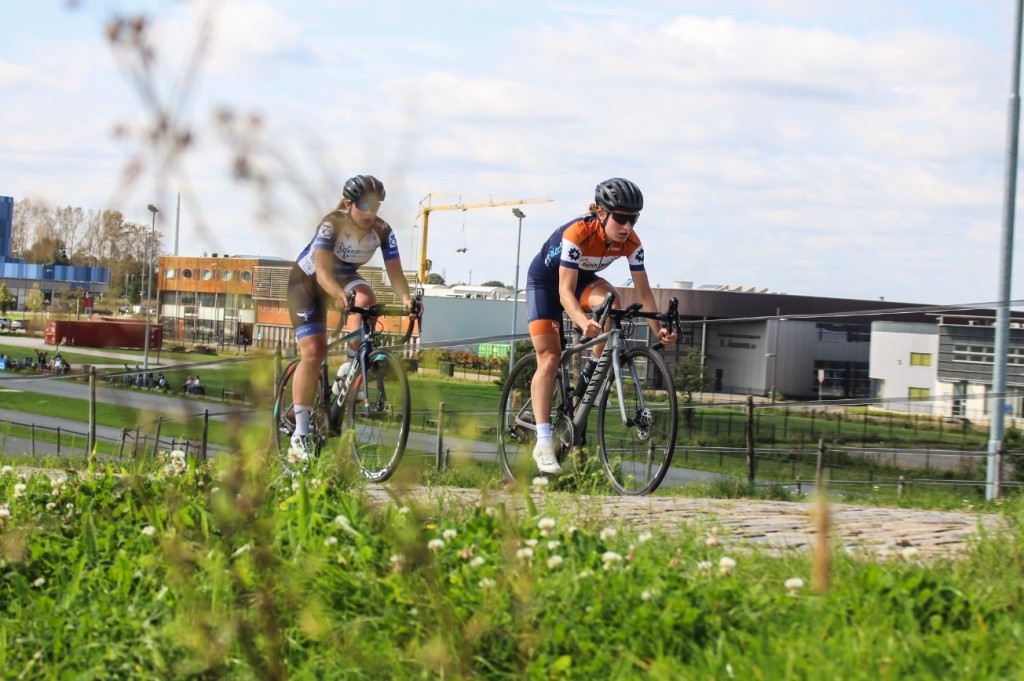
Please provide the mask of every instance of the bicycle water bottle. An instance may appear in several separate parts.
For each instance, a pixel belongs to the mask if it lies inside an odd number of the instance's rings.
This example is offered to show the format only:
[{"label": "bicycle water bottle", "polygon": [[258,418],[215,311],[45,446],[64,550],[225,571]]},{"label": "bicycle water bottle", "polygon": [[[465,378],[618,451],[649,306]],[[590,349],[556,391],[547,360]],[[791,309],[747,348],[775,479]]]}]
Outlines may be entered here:
[{"label": "bicycle water bottle", "polygon": [[336,376],[336,378],[332,386],[332,394],[335,398],[340,397],[343,383],[351,368],[351,363],[348,360],[339,367]]},{"label": "bicycle water bottle", "polygon": [[578,397],[582,398],[587,386],[588,385],[597,365],[597,361],[591,357],[587,359],[579,377],[576,387],[575,392]]}]

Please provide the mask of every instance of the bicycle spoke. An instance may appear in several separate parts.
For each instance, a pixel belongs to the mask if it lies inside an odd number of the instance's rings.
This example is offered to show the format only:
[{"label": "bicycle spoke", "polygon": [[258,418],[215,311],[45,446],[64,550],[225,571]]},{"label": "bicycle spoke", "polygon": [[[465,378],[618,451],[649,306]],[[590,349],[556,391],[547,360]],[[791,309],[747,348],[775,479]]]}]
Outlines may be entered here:
[{"label": "bicycle spoke", "polygon": [[360,375],[349,389],[342,411],[342,436],[338,454],[353,456],[366,479],[376,482],[384,481],[393,475],[402,457],[408,438],[411,402],[406,374],[398,359],[386,353],[375,352],[367,369],[365,386]]},{"label": "bicycle spoke", "polygon": [[[673,452],[678,418],[673,383],[663,358],[645,347],[623,353],[622,372],[623,389],[621,399],[613,384],[605,392],[599,409],[598,430],[602,463],[616,490],[624,494],[646,494],[655,490],[663,479],[670,465]],[[622,417],[623,410],[626,416],[625,423]]]},{"label": "bicycle spoke", "polygon": [[[499,405],[497,441],[499,462],[506,477],[511,482],[527,483],[538,474],[532,455],[536,440],[536,423],[531,396],[531,383],[537,367],[536,355],[530,354],[521,358],[512,369],[505,383]],[[561,462],[568,451],[571,440],[571,424],[561,416],[561,390],[557,389],[561,380],[556,377],[556,387],[552,403],[554,439],[557,459]]]}]

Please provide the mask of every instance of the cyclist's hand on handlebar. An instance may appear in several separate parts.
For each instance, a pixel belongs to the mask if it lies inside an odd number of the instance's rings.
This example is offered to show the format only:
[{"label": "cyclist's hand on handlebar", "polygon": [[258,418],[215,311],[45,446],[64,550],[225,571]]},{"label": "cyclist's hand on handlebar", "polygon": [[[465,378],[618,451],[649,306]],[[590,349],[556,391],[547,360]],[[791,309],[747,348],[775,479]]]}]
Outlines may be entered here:
[{"label": "cyclist's hand on handlebar", "polygon": [[659,342],[665,345],[675,344],[678,334],[668,327],[663,327],[658,330]]},{"label": "cyclist's hand on handlebar", "polygon": [[585,338],[596,338],[603,330],[602,326],[594,319],[587,318],[584,324],[580,325],[580,327],[582,334]]}]

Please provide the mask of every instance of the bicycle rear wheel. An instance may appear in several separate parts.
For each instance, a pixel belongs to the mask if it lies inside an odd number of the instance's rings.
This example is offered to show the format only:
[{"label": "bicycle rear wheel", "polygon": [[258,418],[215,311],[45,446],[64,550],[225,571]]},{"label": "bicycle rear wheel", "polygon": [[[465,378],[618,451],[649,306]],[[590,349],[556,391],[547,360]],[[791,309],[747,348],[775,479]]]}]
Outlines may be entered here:
[{"label": "bicycle rear wheel", "polygon": [[[499,405],[497,437],[498,457],[503,473],[510,482],[526,483],[539,474],[532,458],[533,449],[536,443],[536,423],[531,395],[531,384],[537,369],[536,355],[531,353],[521,358],[512,368],[504,385]],[[562,373],[557,373],[552,402],[552,414],[553,437],[556,457],[561,464],[564,460],[572,445],[572,426],[563,409]]]},{"label": "bicycle rear wheel", "polygon": [[404,453],[409,433],[411,400],[405,369],[397,358],[385,352],[374,351],[366,368],[366,385],[361,375],[356,377],[349,389],[342,407],[340,455],[352,455],[367,480],[377,483],[386,480],[394,474]]},{"label": "bicycle rear wheel", "polygon": [[[292,380],[299,363],[298,358],[289,363],[283,372],[277,386],[272,414],[273,431],[276,449],[281,458],[282,465],[290,470],[296,465],[288,462],[288,454],[291,444],[291,438],[295,430],[294,404],[292,394]],[[313,449],[313,455],[317,456],[322,450],[328,434],[328,413],[319,396],[323,394],[322,376],[320,377],[311,414],[309,439]]]},{"label": "bicycle rear wheel", "polygon": [[[670,466],[675,444],[678,421],[677,405],[674,384],[666,364],[660,355],[648,348],[636,348],[623,352],[621,368],[622,386],[621,399],[614,383],[614,374],[610,373],[602,389],[597,420],[601,462],[611,483],[619,494],[638,495],[651,493],[660,485]],[[622,418],[623,408],[626,420]]]}]

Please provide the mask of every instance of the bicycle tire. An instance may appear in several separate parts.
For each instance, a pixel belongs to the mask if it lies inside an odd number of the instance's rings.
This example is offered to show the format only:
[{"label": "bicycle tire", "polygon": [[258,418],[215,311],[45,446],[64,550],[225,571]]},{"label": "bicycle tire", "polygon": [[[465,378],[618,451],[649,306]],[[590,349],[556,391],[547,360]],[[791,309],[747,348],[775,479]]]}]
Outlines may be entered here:
[{"label": "bicycle tire", "polygon": [[[497,445],[499,463],[508,482],[526,483],[539,474],[532,457],[533,449],[536,443],[536,431],[530,389],[537,366],[536,353],[531,353],[524,356],[513,366],[504,384],[498,410]],[[572,446],[572,426],[562,407],[562,377],[560,371],[556,374],[552,405],[553,438],[556,456],[560,464],[564,461]]]},{"label": "bicycle tire", "polygon": [[621,363],[624,401],[629,424],[623,424],[620,412],[614,374],[610,372],[604,382],[599,400],[597,423],[600,461],[613,487],[621,495],[645,495],[656,490],[669,470],[674,450],[678,424],[677,402],[672,377],[664,360],[659,354],[648,348],[633,348],[623,352]]},{"label": "bicycle tire", "polygon": [[367,386],[363,385],[362,374],[358,375],[350,386],[341,410],[341,441],[338,449],[339,455],[353,457],[364,478],[372,482],[383,482],[395,473],[406,448],[411,418],[411,397],[406,372],[400,360],[389,353],[373,350],[366,371]]},{"label": "bicycle tire", "polygon": [[[293,464],[288,464],[288,454],[291,444],[291,437],[295,429],[294,406],[292,395],[292,380],[300,360],[296,359],[287,365],[278,382],[272,414],[272,419],[275,447],[280,457],[282,465],[290,470]],[[328,425],[329,415],[319,396],[323,394],[322,375],[318,380],[317,392],[311,414],[309,439],[313,447],[313,457],[318,456],[323,448],[329,432]]]}]

